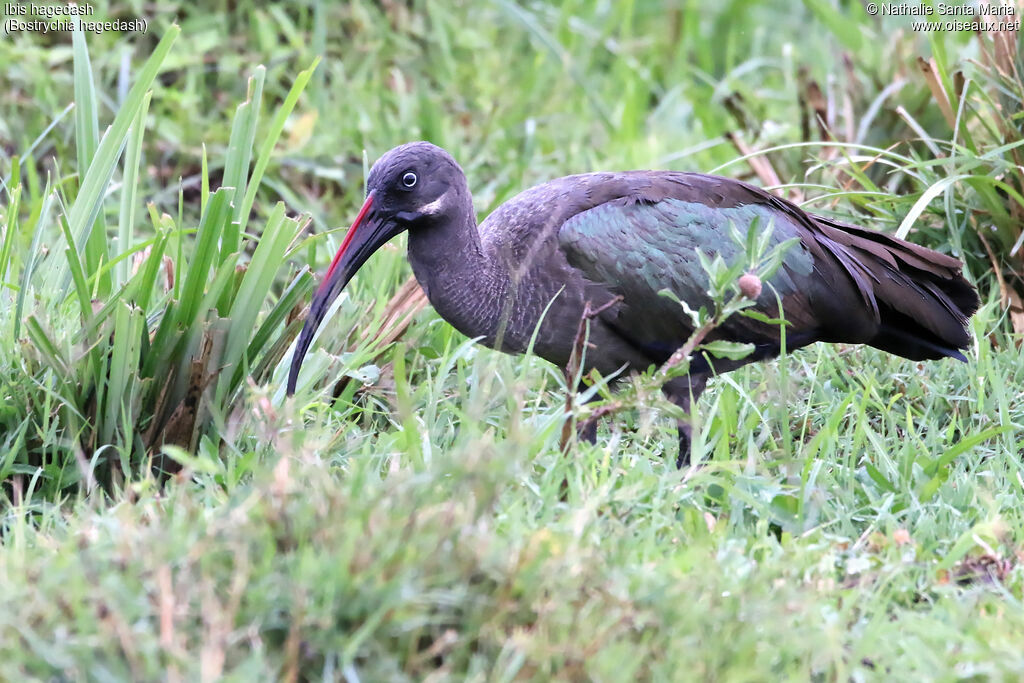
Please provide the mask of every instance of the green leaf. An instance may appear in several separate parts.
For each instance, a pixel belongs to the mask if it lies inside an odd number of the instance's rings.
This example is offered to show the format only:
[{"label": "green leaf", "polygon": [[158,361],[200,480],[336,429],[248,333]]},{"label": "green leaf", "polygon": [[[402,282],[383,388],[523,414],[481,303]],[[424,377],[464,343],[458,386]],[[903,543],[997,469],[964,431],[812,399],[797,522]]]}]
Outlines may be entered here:
[{"label": "green leaf", "polygon": [[44,233],[44,225],[48,223],[53,196],[49,177],[48,177],[42,205],[34,228],[32,241],[21,277],[15,307],[14,331],[13,336],[16,340],[20,333],[20,327],[26,295],[30,285],[32,276],[35,271],[36,265],[41,256],[41,240]]},{"label": "green leaf", "polygon": [[246,355],[252,360],[264,347],[277,327],[283,321],[298,302],[303,299],[312,287],[314,282],[312,274],[308,270],[304,269],[294,278],[265,318],[258,331],[254,334],[246,351]]},{"label": "green leaf", "polygon": [[179,324],[187,328],[194,324],[199,314],[210,267],[217,253],[217,243],[224,231],[224,227],[231,219],[230,197],[233,193],[233,188],[221,187],[212,195],[206,212],[203,216],[197,233],[193,260],[189,265],[182,291],[178,320]]},{"label": "green leaf", "polygon": [[105,399],[106,410],[99,430],[101,444],[110,443],[115,429],[120,423],[119,416],[132,405],[132,387],[137,376],[140,344],[145,322],[141,309],[121,301],[116,311]]},{"label": "green leaf", "polygon": [[957,457],[977,445],[987,440],[1012,429],[1012,425],[1002,425],[993,427],[960,440],[952,447],[948,449],[925,469],[925,474],[934,475],[947,466]]},{"label": "green leaf", "polygon": [[865,462],[865,469],[871,479],[883,489],[896,494],[899,490],[882,473],[877,467],[869,462]]},{"label": "green leaf", "polygon": [[300,226],[298,221],[286,218],[284,203],[278,203],[268,219],[266,227],[241,282],[240,290],[245,295],[236,297],[228,316],[231,321],[231,326],[225,346],[223,361],[224,372],[220,375],[215,400],[219,405],[227,392],[235,387],[240,378],[240,373],[236,372],[236,367],[242,360],[252,335],[257,328],[257,317],[261,308],[277,278],[278,272],[285,261],[288,246],[294,238]]},{"label": "green leaf", "polygon": [[174,461],[184,467],[199,473],[211,475],[218,474],[223,470],[222,464],[215,461],[208,457],[194,456],[184,449],[173,445],[164,445],[162,450],[163,454],[169,457]]},{"label": "green leaf", "polygon": [[26,322],[26,328],[29,338],[48,366],[61,377],[69,376],[71,373],[69,364],[53,342],[45,332],[35,316],[29,316]]},{"label": "green leaf", "polygon": [[[223,178],[223,185],[236,188],[233,203],[235,207],[234,221],[240,224],[240,218],[247,186],[247,180],[261,104],[266,70],[261,64],[249,79],[247,100],[237,107],[230,134]],[[238,250],[239,233],[236,232],[223,242],[221,250],[222,257]]]},{"label": "green leaf", "polygon": [[[136,210],[138,203],[137,190],[146,118],[152,93],[147,91],[137,115],[131,126],[125,157],[118,227],[117,249],[123,253],[132,248]],[[131,264],[125,259],[117,268],[117,285],[124,284],[128,279]]]},{"label": "green leaf", "polygon": [[74,74],[75,122],[76,130],[76,145],[79,169],[88,169],[96,153],[99,137],[98,115],[95,89],[88,52],[80,21],[76,20],[72,35],[72,47]]},{"label": "green leaf", "polygon": [[282,132],[287,119],[296,104],[298,99],[320,61],[318,56],[312,63],[310,67],[299,74],[284,101],[279,108],[271,124],[270,130],[264,139],[240,209],[237,213],[239,217],[239,231],[244,231],[258,189],[274,148]]},{"label": "green leaf", "polygon": [[[20,184],[16,180],[14,188],[10,195],[10,200],[6,208],[6,226],[0,226],[2,230],[0,237],[0,288],[6,286],[7,273],[15,241],[20,233],[19,224],[19,202],[21,194]],[[13,176],[17,177],[18,163],[15,156]]]},{"label": "green leaf", "polygon": [[895,234],[898,239],[906,239],[911,227],[924,210],[927,208],[928,204],[952,184],[969,176],[966,175],[958,175],[944,178],[935,183],[922,193],[902,221]]},{"label": "green leaf", "polygon": [[87,326],[92,317],[91,298],[86,279],[84,267],[78,253],[73,247],[74,243],[70,228],[62,216],[58,222],[63,232],[68,245],[65,249],[65,253],[75,287],[75,292],[78,298],[81,314]]},{"label": "green leaf", "polygon": [[[76,20],[72,36],[72,47],[74,67],[74,80],[76,143],[79,172],[84,173],[90,166],[96,153],[99,136],[99,124],[95,88],[86,44],[80,20]],[[108,257],[106,234],[106,223],[103,215],[100,211],[94,216],[85,245],[85,260],[87,271],[92,275]],[[110,290],[110,277],[100,277],[99,290],[105,296]]]},{"label": "green leaf", "polygon": [[748,309],[741,310],[739,314],[766,324],[777,326],[793,325],[782,318],[773,318],[755,309]]},{"label": "green leaf", "polygon": [[700,345],[702,350],[716,357],[734,360],[739,360],[744,358],[754,351],[754,345],[749,343],[732,342],[725,340],[716,340]]}]

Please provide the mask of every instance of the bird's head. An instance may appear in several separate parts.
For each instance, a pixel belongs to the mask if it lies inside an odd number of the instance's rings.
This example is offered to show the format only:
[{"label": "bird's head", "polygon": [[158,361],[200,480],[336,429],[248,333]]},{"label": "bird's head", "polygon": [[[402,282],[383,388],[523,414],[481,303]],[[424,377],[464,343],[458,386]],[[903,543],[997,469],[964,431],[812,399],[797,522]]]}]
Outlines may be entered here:
[{"label": "bird's head", "polygon": [[299,337],[290,368],[287,385],[288,396],[294,392],[299,370],[316,331],[331,304],[367,259],[384,244],[405,230],[427,229],[451,211],[458,194],[465,188],[465,177],[460,167],[446,151],[428,142],[412,142],[393,148],[374,164],[368,176],[366,198],[314,295],[309,313]]}]

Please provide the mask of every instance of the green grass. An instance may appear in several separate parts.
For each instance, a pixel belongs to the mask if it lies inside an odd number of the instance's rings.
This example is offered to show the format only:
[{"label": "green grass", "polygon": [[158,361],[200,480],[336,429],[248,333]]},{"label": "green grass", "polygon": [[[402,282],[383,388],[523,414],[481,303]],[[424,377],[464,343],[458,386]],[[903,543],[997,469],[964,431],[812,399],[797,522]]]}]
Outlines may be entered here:
[{"label": "green grass", "polygon": [[[178,679],[513,680],[1018,679],[1022,676],[1024,493],[1022,450],[1024,364],[1005,304],[1018,286],[1021,195],[1019,81],[990,44],[966,34],[913,34],[899,18],[868,18],[858,3],[656,3],[370,2],[255,5],[244,1],[203,9],[97,2],[97,14],[150,20],[146,36],[14,34],[0,45],[0,358],[0,679]],[[716,379],[698,407],[695,448],[700,467],[675,471],[674,424],[659,401],[602,423],[597,444],[560,452],[565,400],[563,372],[538,359],[508,357],[477,347],[426,309],[394,345],[370,342],[408,270],[401,243],[376,255],[347,290],[308,359],[296,400],[284,399],[283,380],[298,310],[333,251],[359,204],[366,165],[393,145],[421,137],[448,147],[465,166],[481,215],[535,181],[583,170],[642,167],[714,171],[767,183],[768,174],[811,209],[838,214],[959,255],[984,295],[968,362],[914,363],[863,348],[818,346]],[[815,122],[815,87],[826,93],[825,125]],[[936,60],[928,78],[914,61],[919,54]]]}]

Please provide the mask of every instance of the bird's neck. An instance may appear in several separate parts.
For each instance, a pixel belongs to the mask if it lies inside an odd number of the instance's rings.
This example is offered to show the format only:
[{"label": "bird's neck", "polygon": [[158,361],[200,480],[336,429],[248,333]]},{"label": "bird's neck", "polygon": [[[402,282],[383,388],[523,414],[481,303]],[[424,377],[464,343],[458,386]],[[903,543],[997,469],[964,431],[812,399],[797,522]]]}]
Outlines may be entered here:
[{"label": "bird's neck", "polygon": [[409,228],[408,255],[416,277],[425,288],[437,280],[465,272],[473,272],[483,258],[475,216],[470,198],[466,196],[463,201],[453,202],[443,213],[423,218]]},{"label": "bird's neck", "polygon": [[492,303],[502,297],[507,280],[483,250],[471,199],[467,191],[448,210],[409,230],[408,255],[415,276],[433,306],[444,319],[468,336],[492,336],[497,325],[497,307]]}]

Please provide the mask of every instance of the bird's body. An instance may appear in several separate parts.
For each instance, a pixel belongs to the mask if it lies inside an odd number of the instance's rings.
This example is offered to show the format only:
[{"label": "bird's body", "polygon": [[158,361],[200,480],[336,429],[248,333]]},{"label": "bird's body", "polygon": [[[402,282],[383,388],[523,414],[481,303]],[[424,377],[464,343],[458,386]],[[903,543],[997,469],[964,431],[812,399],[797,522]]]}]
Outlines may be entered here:
[{"label": "bird's body", "polygon": [[[320,290],[293,361],[289,390],[293,390],[298,366],[326,306],[370,253],[397,232],[409,229],[409,258],[416,278],[439,314],[464,334],[507,352],[524,352],[532,340],[535,353],[561,367],[567,365],[586,306],[603,311],[591,321],[584,367],[608,375],[623,369],[639,371],[664,363],[693,333],[693,321],[680,305],[661,293],[667,289],[694,309],[708,304],[708,282],[697,253],[720,254],[727,263],[743,256],[742,248],[729,238],[732,226],[744,233],[751,224],[772,232],[772,245],[796,238],[753,306],[770,318],[779,317],[777,294],[782,300],[788,350],[818,341],[865,343],[914,360],[961,356],[969,340],[964,325],[979,303],[975,291],[960,275],[960,261],[893,237],[804,212],[791,203],[748,184],[716,176],[662,171],[638,171],[567,176],[530,188],[497,208],[478,228],[464,173],[446,152],[428,143],[409,143],[386,153],[370,173],[368,199]],[[688,376],[666,384],[667,396],[685,408],[700,394],[709,375],[775,356],[781,351],[780,326],[734,315],[710,335],[717,338],[754,344],[755,351],[743,360],[714,362],[695,357]],[[688,456],[688,426],[680,425],[681,458]],[[365,214],[378,227],[359,238],[360,222]]]}]

